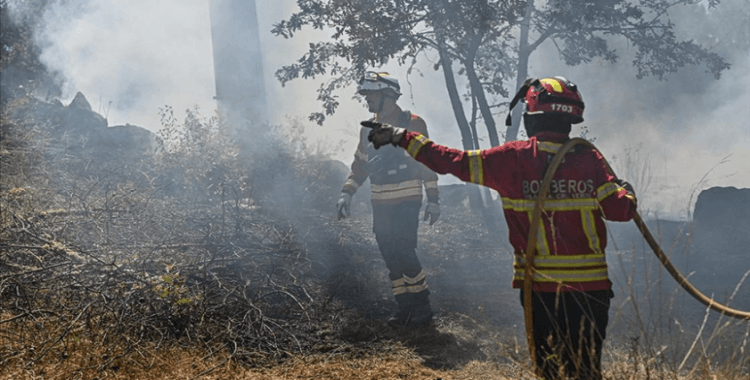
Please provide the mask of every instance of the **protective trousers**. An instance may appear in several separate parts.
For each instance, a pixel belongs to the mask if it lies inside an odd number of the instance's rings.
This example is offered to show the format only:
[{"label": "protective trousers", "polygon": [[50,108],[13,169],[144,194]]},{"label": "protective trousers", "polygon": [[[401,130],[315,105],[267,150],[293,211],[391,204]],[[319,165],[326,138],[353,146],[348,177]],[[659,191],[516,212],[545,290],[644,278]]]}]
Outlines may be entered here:
[{"label": "protective trousers", "polygon": [[[602,380],[601,359],[603,341],[606,337],[606,331],[610,301],[613,295],[611,289],[585,292],[533,292],[533,320],[534,342],[536,346],[536,364],[541,370],[545,380],[569,379],[574,380]],[[521,304],[523,305],[523,291],[521,291]]]},{"label": "protective trousers", "polygon": [[398,204],[373,205],[373,229],[380,251],[389,271],[389,277],[393,285],[393,292],[400,309],[407,309],[429,303],[428,292],[425,275],[416,254],[417,240],[421,202],[403,202]]}]

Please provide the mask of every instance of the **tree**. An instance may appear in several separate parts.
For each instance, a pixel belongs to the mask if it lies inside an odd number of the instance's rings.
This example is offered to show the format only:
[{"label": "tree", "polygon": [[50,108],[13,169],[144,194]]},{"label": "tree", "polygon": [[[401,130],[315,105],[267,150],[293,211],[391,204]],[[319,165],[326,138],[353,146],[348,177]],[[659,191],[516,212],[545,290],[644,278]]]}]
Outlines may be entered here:
[{"label": "tree", "polygon": [[[663,80],[670,74],[687,65],[701,65],[717,79],[729,66],[721,56],[694,42],[678,40],[674,32],[675,25],[669,19],[669,10],[678,6],[693,5],[701,2],[693,0],[649,0],[636,3],[626,0],[552,0],[538,6],[533,0],[526,3],[525,15],[519,24],[520,30],[516,51],[518,61],[515,88],[519,88],[528,75],[528,65],[531,54],[545,41],[552,41],[566,65],[577,65],[590,62],[598,57],[613,64],[618,58],[617,52],[609,47],[608,38],[623,38],[637,50],[632,64],[636,67],[638,79],[650,76]],[[522,111],[519,107],[513,113],[513,122],[506,132],[506,141],[514,140],[518,133]],[[708,0],[709,7],[715,7],[720,0]]]},{"label": "tree", "polygon": [[50,72],[41,60],[41,49],[35,42],[33,38],[34,29],[41,23],[41,16],[48,3],[40,0],[24,1],[24,2],[4,0],[0,0],[0,74],[0,102],[4,103],[13,99],[36,93],[40,93],[48,97],[60,95],[61,80],[58,73]]},{"label": "tree", "polygon": [[[347,86],[359,79],[369,67],[382,66],[395,59],[399,65],[416,64],[418,57],[428,51],[438,52],[440,59],[435,69],[442,67],[445,83],[460,132],[464,150],[479,149],[478,140],[467,119],[456,83],[453,62],[458,62],[461,66],[458,72],[467,76],[471,84],[471,97],[477,101],[494,146],[499,144],[498,135],[485,94],[485,88],[507,94],[502,85],[511,71],[510,62],[496,56],[492,61],[503,68],[489,75],[488,84],[482,83],[475,67],[476,62],[488,58],[480,53],[493,50],[492,48],[480,50],[483,45],[490,44],[495,47],[507,47],[512,38],[511,31],[513,23],[507,21],[517,19],[524,3],[520,1],[436,0],[358,0],[340,1],[318,0],[298,0],[300,11],[275,25],[272,33],[289,39],[306,26],[334,31],[331,40],[311,43],[308,51],[295,63],[281,68],[275,74],[282,84],[297,78],[314,78],[320,75],[330,75],[334,77],[318,89],[318,100],[322,102],[324,111],[311,114],[310,119],[322,124],[326,116],[334,113],[339,104],[335,91]],[[493,212],[483,207],[476,188],[470,191],[471,208]],[[495,219],[486,213],[486,219]]]},{"label": "tree", "polygon": [[449,93],[465,149],[475,149],[472,133],[465,115],[452,68],[452,62],[457,61],[461,66],[459,73],[466,75],[472,84],[472,96],[476,96],[484,117],[489,121],[490,135],[498,136],[488,110],[484,87],[507,94],[500,83],[507,79],[506,74],[512,71],[508,62],[499,57],[492,62],[504,62],[503,70],[496,70],[490,83],[482,83],[475,67],[476,62],[487,57],[481,55],[480,47],[489,44],[506,47],[512,39],[511,28],[524,3],[520,1],[435,0],[357,0],[341,1],[319,0],[298,0],[300,11],[275,25],[273,33],[290,39],[305,26],[321,29],[329,28],[334,32],[330,40],[310,44],[308,52],[295,63],[281,68],[275,74],[282,84],[297,78],[314,78],[320,75],[329,74],[334,78],[319,88],[317,97],[323,104],[324,111],[314,113],[310,119],[322,124],[326,116],[334,113],[339,104],[334,92],[358,79],[370,67],[382,66],[394,59],[401,65],[416,63],[420,54],[430,51],[437,52],[441,58],[435,69],[442,67],[447,89]]},{"label": "tree", "polygon": [[[309,118],[320,124],[339,107],[337,91],[352,84],[369,68],[381,66],[395,60],[400,65],[414,65],[427,51],[437,52],[439,60],[434,69],[441,69],[465,150],[480,149],[476,128],[478,111],[487,130],[491,146],[498,146],[500,142],[492,108],[507,108],[507,100],[491,104],[490,97],[507,99],[509,95],[506,85],[515,76],[517,89],[528,75],[529,56],[545,41],[553,41],[566,65],[577,65],[598,58],[615,63],[619,55],[608,46],[608,38],[621,37],[637,48],[635,61],[639,78],[653,75],[660,79],[686,65],[702,65],[717,78],[729,65],[718,55],[691,41],[678,41],[673,30],[674,26],[667,18],[669,9],[677,5],[692,4],[694,0],[645,0],[635,4],[628,0],[549,0],[537,6],[534,0],[298,0],[299,11],[276,24],[272,31],[275,35],[291,38],[305,27],[333,31],[330,39],[309,44],[309,49],[297,62],[280,68],[275,75],[282,84],[301,77],[307,79],[329,74],[332,78],[318,88],[318,99],[323,105],[323,112],[315,112]],[[471,188],[469,196],[473,211],[481,209],[488,225],[494,224],[496,210],[483,205],[477,189]],[[468,78],[468,97],[473,103],[471,121],[467,119],[455,74]],[[519,106],[514,113],[514,120],[504,138],[512,141],[517,136],[521,110]],[[710,0],[710,5],[715,6],[718,0]],[[485,191],[485,198],[490,199],[489,191]]]},{"label": "tree", "polygon": [[[506,83],[516,77],[516,89],[527,78],[529,57],[545,40],[554,43],[566,65],[577,65],[599,59],[614,63],[618,58],[617,52],[609,47],[608,41],[616,37],[623,38],[638,50],[632,64],[638,69],[637,78],[654,76],[661,80],[685,65],[702,65],[717,78],[729,65],[717,54],[692,41],[679,41],[675,35],[674,25],[668,18],[670,9],[682,5],[695,5],[695,0],[651,0],[634,3],[628,0],[553,0],[537,3],[532,1],[450,0],[297,0],[300,11],[275,25],[272,33],[289,39],[306,26],[333,31],[331,39],[310,44],[309,50],[295,63],[281,68],[275,74],[282,84],[297,78],[314,78],[320,75],[330,75],[334,78],[318,89],[318,100],[323,103],[323,112],[315,112],[310,118],[322,125],[326,115],[332,115],[339,104],[336,91],[351,84],[369,67],[382,66],[394,59],[401,65],[416,63],[420,54],[431,50],[438,52],[440,60],[435,69],[442,67],[445,81],[465,149],[477,149],[472,131],[464,112],[453,71],[453,62],[459,63],[458,74],[465,75],[469,83],[468,96],[475,102],[487,129],[492,147],[500,144],[492,109],[507,106],[507,102],[490,103],[489,97],[508,97]],[[519,107],[506,134],[506,140],[514,140],[517,135],[521,112]],[[719,0],[709,0],[709,6],[716,6]]]}]

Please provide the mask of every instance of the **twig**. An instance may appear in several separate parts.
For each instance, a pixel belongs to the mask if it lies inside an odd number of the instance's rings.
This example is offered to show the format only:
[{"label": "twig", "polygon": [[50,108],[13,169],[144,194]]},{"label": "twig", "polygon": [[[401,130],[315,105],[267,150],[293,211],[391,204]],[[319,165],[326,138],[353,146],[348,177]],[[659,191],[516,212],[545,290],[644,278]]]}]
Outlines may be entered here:
[{"label": "twig", "polygon": [[710,306],[706,310],[703,321],[699,330],[688,351],[680,364],[677,369],[677,372],[681,371],[695,347],[702,334],[702,332],[707,322],[710,311]]},{"label": "twig", "polygon": [[234,346],[234,350],[230,356],[226,359],[220,363],[213,367],[197,375],[190,379],[190,380],[194,380],[200,377],[212,372],[222,366],[225,365],[228,361],[232,359],[237,351],[237,343],[233,342]]}]

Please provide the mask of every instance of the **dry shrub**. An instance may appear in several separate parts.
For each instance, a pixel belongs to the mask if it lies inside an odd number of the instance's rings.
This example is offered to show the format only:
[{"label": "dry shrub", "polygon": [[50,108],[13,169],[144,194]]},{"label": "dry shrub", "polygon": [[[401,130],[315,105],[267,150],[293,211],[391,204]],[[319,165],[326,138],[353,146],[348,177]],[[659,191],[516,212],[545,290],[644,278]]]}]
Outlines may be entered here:
[{"label": "dry shrub", "polygon": [[[509,288],[511,259],[501,233],[486,231],[471,214],[447,213],[436,226],[421,228],[420,252],[439,315],[434,330],[406,331],[388,329],[384,320],[393,308],[384,266],[373,240],[369,215],[360,215],[342,224],[335,221],[330,195],[343,181],[329,181],[328,155],[305,145],[294,125],[267,145],[273,149],[248,156],[249,161],[238,163],[232,149],[222,149],[222,127],[195,114],[187,119],[188,126],[173,123],[177,144],[129,172],[118,172],[113,165],[81,177],[82,157],[69,158],[64,165],[55,162],[61,155],[39,126],[4,118],[0,154],[0,168],[3,172],[0,185],[0,378],[17,379],[50,378],[149,378],[261,379],[322,378],[531,379],[525,346],[511,325],[522,326],[517,294]],[[719,363],[700,359],[680,373],[659,355],[639,347],[613,348],[605,366],[610,379],[675,378],[746,379],[745,358]],[[719,329],[716,336],[737,330]]]}]

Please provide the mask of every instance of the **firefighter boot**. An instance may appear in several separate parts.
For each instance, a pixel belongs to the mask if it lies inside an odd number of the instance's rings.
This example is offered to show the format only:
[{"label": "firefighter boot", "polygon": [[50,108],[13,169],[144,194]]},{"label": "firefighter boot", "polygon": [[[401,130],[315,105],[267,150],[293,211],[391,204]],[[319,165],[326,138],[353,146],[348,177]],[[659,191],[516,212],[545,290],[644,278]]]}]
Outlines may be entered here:
[{"label": "firefighter boot", "polygon": [[413,297],[396,297],[399,307],[396,313],[388,320],[388,324],[393,327],[405,326],[418,327],[428,327],[432,321],[433,315],[429,301],[426,297],[415,304]]}]

